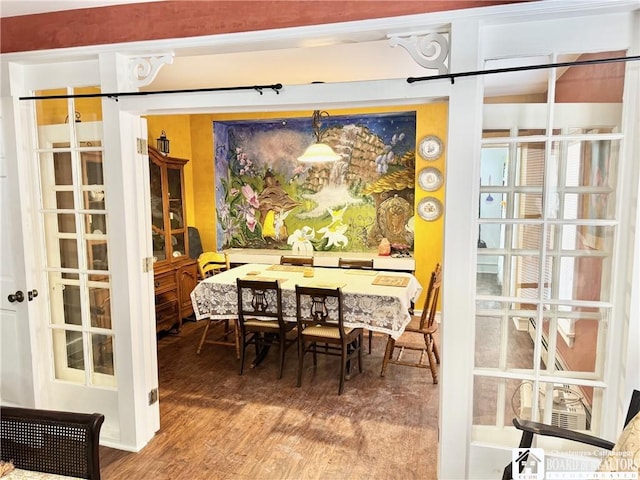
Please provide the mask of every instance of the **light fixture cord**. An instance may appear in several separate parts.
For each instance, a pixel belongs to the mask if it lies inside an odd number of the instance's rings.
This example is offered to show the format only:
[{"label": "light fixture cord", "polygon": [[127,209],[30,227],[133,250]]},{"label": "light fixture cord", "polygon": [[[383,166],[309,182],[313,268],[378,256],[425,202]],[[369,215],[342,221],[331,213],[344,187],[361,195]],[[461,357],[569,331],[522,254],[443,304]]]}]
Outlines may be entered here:
[{"label": "light fixture cord", "polygon": [[316,137],[316,143],[320,143],[321,136],[321,132],[320,130],[322,125],[321,118],[322,112],[318,111],[320,110],[315,110],[312,115],[312,126],[314,133]]}]

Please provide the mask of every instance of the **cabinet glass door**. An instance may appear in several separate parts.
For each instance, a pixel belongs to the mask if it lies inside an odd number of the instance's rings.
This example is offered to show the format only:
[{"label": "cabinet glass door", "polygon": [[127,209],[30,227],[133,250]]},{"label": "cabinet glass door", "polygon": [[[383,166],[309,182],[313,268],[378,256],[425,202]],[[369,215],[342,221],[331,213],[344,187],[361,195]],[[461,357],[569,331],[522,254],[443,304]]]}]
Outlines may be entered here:
[{"label": "cabinet glass door", "polygon": [[162,188],[162,171],[160,166],[151,161],[149,162],[150,174],[150,185],[152,224],[152,237],[154,261],[161,261],[167,259],[167,253],[164,226],[164,212]]},{"label": "cabinet glass door", "polygon": [[182,180],[181,169],[167,167],[168,185],[169,217],[171,234],[171,245],[172,255],[175,257],[186,255],[186,243],[185,238],[186,232],[184,220],[184,211],[182,199]]}]

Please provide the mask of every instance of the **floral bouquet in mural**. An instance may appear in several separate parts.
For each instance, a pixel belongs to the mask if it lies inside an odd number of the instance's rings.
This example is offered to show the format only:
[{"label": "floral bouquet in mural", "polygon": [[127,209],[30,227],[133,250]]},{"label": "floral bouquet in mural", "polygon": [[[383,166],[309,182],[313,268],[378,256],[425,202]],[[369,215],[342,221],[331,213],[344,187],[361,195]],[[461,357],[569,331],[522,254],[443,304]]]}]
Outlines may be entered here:
[{"label": "floral bouquet in mural", "polygon": [[217,223],[218,248],[240,247],[250,248],[289,249],[298,252],[310,252],[316,250],[364,251],[374,249],[383,237],[408,252],[413,246],[413,218],[415,147],[415,112],[369,116],[331,117],[323,138],[341,157],[339,161],[322,164],[301,164],[296,159],[313,140],[309,120],[297,119],[261,121],[214,122]]}]

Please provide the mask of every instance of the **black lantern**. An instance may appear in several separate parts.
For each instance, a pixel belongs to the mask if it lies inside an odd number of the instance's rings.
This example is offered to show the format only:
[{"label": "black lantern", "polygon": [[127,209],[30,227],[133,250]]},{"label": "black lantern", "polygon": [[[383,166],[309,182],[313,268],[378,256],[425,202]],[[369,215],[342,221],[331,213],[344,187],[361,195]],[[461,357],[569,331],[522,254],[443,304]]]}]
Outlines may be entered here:
[{"label": "black lantern", "polygon": [[157,140],[157,150],[161,153],[167,156],[170,150],[169,147],[169,141],[166,137],[166,134],[164,130],[162,130],[160,136]]}]

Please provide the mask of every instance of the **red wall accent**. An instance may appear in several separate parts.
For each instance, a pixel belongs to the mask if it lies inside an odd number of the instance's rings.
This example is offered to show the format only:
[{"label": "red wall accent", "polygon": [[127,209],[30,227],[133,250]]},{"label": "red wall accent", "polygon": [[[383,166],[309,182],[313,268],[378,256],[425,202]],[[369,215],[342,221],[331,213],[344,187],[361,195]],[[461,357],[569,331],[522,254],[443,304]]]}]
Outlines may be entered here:
[{"label": "red wall accent", "polygon": [[4,18],[0,19],[0,52],[4,53],[171,38],[178,38],[343,22],[506,4],[538,0],[347,0],[343,1],[327,0],[310,1],[292,0],[260,1],[239,1],[217,0],[198,1],[180,0],[176,1],[165,1],[66,11]]},{"label": "red wall accent", "polygon": [[[559,78],[556,84],[556,103],[622,103],[625,66],[625,62],[610,63],[571,67]],[[622,57],[626,56],[626,51],[615,51],[581,55],[577,60],[591,60]]]}]

